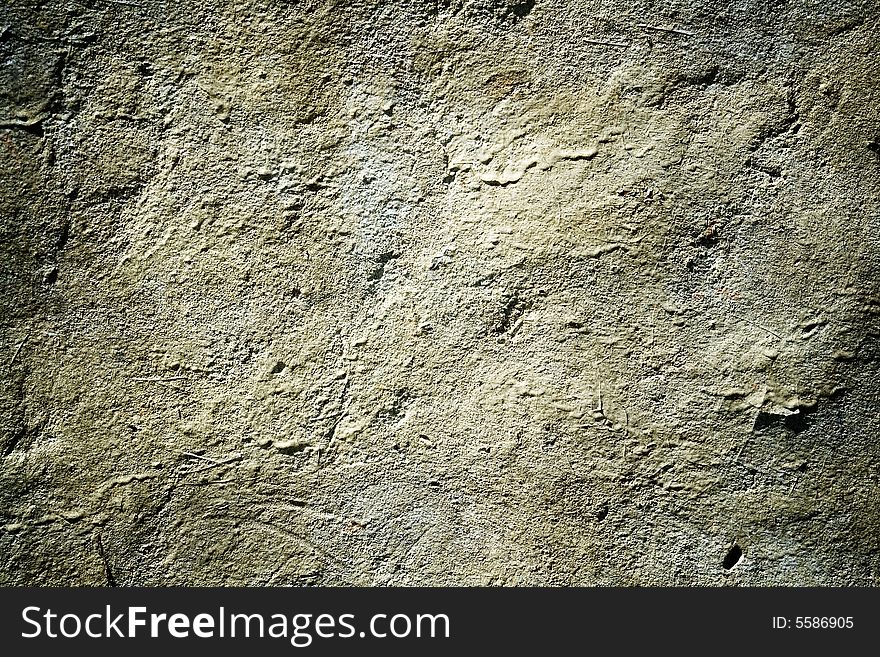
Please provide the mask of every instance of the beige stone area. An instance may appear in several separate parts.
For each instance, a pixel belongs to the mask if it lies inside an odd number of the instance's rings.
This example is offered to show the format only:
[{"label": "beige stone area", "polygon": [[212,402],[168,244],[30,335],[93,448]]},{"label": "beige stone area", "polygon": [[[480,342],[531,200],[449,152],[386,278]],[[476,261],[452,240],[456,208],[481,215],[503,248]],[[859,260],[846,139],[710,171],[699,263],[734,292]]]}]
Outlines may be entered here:
[{"label": "beige stone area", "polygon": [[880,579],[880,366],[880,8],[859,0],[671,0],[493,0],[124,2],[107,0],[5,0],[0,18],[0,585],[876,585]]}]

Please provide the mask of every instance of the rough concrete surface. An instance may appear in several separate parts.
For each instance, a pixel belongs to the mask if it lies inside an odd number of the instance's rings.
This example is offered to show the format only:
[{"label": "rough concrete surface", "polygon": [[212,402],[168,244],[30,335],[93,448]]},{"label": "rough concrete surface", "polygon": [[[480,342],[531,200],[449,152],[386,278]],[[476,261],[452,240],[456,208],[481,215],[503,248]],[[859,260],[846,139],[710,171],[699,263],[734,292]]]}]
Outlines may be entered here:
[{"label": "rough concrete surface", "polygon": [[473,0],[341,1],[2,0],[0,21],[0,583],[7,585],[877,585],[880,580],[880,348],[880,5],[872,0]]}]

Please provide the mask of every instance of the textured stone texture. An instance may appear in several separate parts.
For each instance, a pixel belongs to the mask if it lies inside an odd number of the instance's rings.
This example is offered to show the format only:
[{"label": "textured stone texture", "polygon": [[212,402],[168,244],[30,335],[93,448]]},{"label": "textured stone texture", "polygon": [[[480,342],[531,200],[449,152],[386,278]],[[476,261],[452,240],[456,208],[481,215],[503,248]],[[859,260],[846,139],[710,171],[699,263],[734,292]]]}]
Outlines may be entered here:
[{"label": "textured stone texture", "polygon": [[412,0],[407,2],[75,0],[3,1],[0,13],[0,584],[876,585],[880,576],[878,397],[880,313],[880,6],[868,0],[629,0]]}]

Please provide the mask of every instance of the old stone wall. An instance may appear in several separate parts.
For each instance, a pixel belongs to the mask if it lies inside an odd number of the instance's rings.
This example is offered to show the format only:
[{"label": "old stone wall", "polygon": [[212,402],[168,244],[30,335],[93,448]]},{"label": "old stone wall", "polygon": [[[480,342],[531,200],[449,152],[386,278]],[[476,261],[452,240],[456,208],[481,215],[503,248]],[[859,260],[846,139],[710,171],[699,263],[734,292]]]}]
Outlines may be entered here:
[{"label": "old stone wall", "polygon": [[876,585],[880,576],[880,384],[880,5],[870,0],[520,0],[296,1],[3,0],[0,20],[0,584],[120,585]]}]

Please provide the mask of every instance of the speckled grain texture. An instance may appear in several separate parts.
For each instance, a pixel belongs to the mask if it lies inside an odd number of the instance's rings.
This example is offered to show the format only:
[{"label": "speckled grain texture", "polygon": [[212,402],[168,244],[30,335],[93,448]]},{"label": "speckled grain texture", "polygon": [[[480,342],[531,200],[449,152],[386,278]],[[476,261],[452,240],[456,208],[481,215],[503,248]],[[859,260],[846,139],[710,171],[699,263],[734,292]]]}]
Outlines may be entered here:
[{"label": "speckled grain texture", "polygon": [[880,383],[880,7],[873,1],[413,0],[399,2],[70,0],[2,1],[0,23],[0,581],[4,585],[876,585],[880,579]]}]

